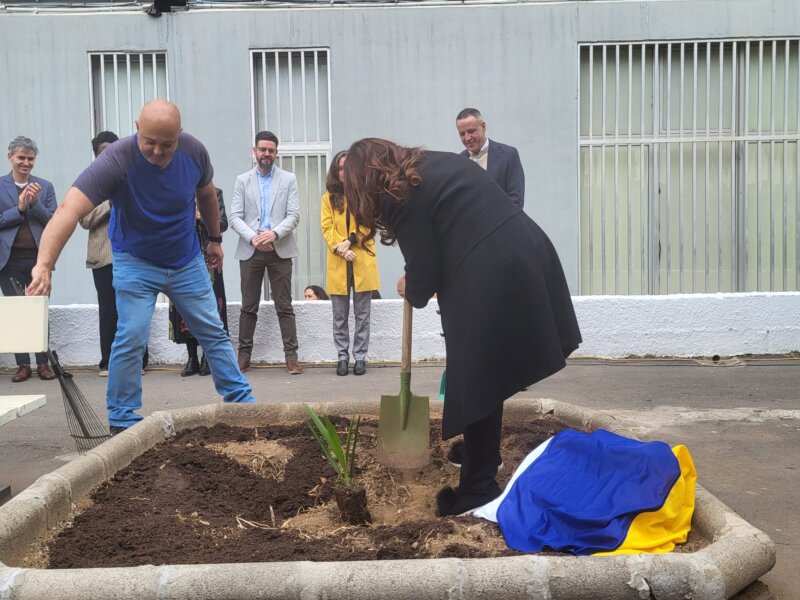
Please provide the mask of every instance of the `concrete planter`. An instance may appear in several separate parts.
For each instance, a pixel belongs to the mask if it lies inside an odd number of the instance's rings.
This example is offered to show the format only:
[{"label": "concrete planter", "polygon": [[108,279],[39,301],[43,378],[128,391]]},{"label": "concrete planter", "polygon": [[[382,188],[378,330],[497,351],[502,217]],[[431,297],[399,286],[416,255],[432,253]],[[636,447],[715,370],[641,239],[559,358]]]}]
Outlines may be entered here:
[{"label": "concrete planter", "polygon": [[[568,599],[697,599],[712,600],[730,598],[771,569],[775,561],[775,547],[767,535],[752,526],[699,486],[693,525],[711,544],[697,553],[600,557],[526,556],[486,559],[441,559],[319,563],[303,562],[201,565],[170,565],[123,568],[43,570],[13,567],[29,549],[31,543],[69,514],[75,502],[148,449],[182,430],[221,423],[236,426],[261,426],[277,419],[305,419],[301,404],[266,405],[212,405],[156,413],[82,457],[41,478],[0,509],[0,600],[40,599],[61,600],[121,598],[144,599],[344,599],[348,600],[441,598]],[[550,413],[576,428],[605,429],[635,438],[611,416],[551,400],[511,400],[506,403],[506,418],[522,419]],[[313,405],[318,411],[346,415],[354,414],[377,415],[380,406],[376,403],[330,403]]]}]

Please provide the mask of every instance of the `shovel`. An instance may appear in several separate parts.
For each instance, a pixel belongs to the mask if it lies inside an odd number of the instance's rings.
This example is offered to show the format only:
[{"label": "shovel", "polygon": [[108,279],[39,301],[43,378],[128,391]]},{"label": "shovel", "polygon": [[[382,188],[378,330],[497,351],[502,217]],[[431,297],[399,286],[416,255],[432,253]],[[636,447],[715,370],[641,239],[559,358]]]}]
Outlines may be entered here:
[{"label": "shovel", "polygon": [[403,313],[402,353],[399,395],[382,395],[381,400],[378,434],[377,457],[378,461],[387,466],[400,469],[415,469],[428,465],[430,440],[429,397],[413,396],[410,389],[411,367],[412,308],[405,299]]}]

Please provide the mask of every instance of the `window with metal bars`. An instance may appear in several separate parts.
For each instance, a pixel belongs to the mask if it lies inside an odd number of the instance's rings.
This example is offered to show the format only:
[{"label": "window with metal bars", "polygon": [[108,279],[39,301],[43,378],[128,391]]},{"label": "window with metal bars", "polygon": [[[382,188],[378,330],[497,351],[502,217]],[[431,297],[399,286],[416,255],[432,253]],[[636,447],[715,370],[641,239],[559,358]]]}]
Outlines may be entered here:
[{"label": "window with metal bars", "polygon": [[[320,200],[325,191],[325,181],[331,153],[330,94],[328,50],[317,48],[303,49],[251,50],[252,119],[253,139],[258,131],[269,130],[276,134],[279,140],[278,166],[296,174],[300,198],[300,221],[295,234],[301,254],[294,262],[292,290],[294,298],[301,299],[306,286],[311,284],[324,285],[326,250],[320,231]],[[269,299],[268,282],[265,277],[265,299]]]},{"label": "window with metal bars", "polygon": [[135,133],[135,121],[142,107],[147,101],[158,98],[169,99],[169,85],[166,66],[166,54],[162,52],[128,52],[124,53],[93,53],[89,54],[90,72],[90,96],[92,120],[92,138],[101,131],[111,130],[121,138]]},{"label": "window with metal bars", "polygon": [[782,291],[798,289],[800,264],[800,212],[798,205],[800,170],[800,40],[779,39],[583,45],[580,49],[580,250],[582,294],[656,294],[694,292]]}]

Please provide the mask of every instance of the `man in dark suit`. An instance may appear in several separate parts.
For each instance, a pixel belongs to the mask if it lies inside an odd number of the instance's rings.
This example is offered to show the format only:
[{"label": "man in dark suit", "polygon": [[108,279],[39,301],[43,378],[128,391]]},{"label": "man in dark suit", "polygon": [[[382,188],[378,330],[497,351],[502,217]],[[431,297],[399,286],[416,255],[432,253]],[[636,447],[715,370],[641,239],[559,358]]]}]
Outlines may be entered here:
[{"label": "man in dark suit", "polygon": [[[11,172],[0,179],[0,288],[5,296],[16,295],[12,278],[27,286],[31,281],[31,272],[36,262],[42,231],[53,215],[57,207],[53,185],[47,181],[31,175],[38,152],[35,142],[27,137],[19,136],[9,143],[8,158],[12,168]],[[12,382],[23,382],[30,378],[32,373],[29,354],[15,354],[18,371],[12,377]],[[55,375],[48,365],[46,353],[36,353],[37,373],[41,380],[54,380]]]},{"label": "man in dark suit", "polygon": [[525,177],[517,149],[513,147],[488,139],[486,135],[486,124],[479,110],[472,108],[465,108],[457,115],[456,123],[460,138],[466,150],[461,153],[480,165],[499,185],[519,208],[523,208],[524,200]]}]

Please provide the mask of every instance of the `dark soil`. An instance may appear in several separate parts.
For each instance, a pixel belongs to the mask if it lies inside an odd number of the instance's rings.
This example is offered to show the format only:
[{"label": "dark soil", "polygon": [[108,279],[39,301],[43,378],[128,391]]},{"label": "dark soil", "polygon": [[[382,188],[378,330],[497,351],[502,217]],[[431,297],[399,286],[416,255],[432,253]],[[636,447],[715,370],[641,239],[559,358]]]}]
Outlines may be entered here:
[{"label": "dark soil", "polygon": [[[351,526],[342,522],[333,499],[333,474],[303,421],[256,429],[234,428],[222,425],[185,432],[145,453],[94,492],[91,505],[74,518],[73,522],[48,544],[49,568],[117,567],[146,565],[284,561],[303,560],[319,561],[506,556],[520,554],[507,548],[496,525],[470,517],[436,519],[432,499],[443,485],[457,485],[458,472],[444,459],[451,442],[441,442],[439,422],[432,422],[431,464],[413,474],[390,470],[374,461],[377,421],[362,420],[357,463],[358,480],[367,488],[372,525]],[[505,467],[497,477],[502,488],[525,455],[564,426],[549,416],[535,422],[505,425],[502,451]]]}]

